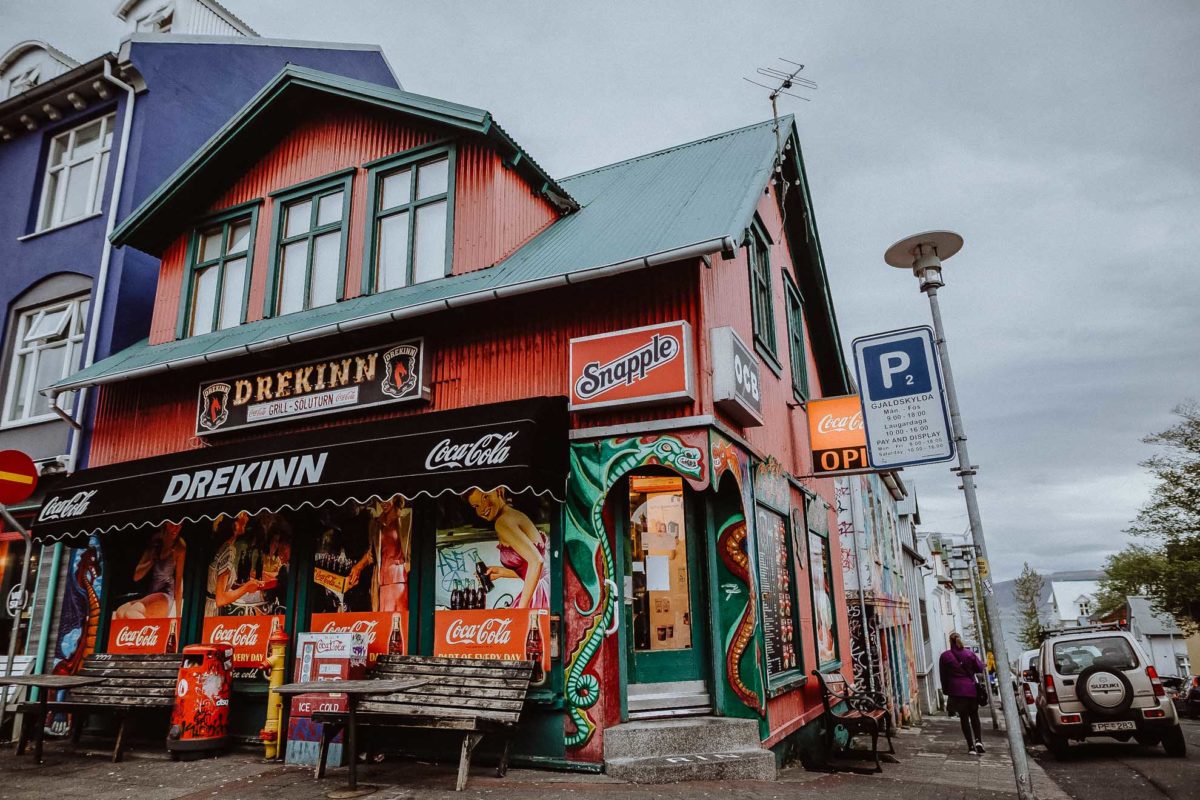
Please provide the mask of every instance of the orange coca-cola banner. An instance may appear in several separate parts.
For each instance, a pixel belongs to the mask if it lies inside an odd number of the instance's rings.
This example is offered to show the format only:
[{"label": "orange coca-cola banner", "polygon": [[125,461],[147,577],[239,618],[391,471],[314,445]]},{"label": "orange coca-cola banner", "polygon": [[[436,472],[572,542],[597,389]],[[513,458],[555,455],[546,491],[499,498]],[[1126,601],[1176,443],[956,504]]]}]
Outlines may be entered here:
[{"label": "orange coca-cola banner", "polygon": [[372,663],[379,655],[391,652],[403,654],[408,652],[407,645],[408,615],[404,612],[347,612],[345,613],[316,613],[312,615],[310,630],[315,633],[361,633],[366,636],[368,645],[368,658]]},{"label": "orange coca-cola banner", "polygon": [[534,683],[540,683],[550,666],[549,639],[549,612],[544,609],[475,609],[471,610],[439,610],[435,612],[435,655],[468,658],[512,660],[536,660],[541,664],[540,677],[535,670]]},{"label": "orange coca-cola banner", "polygon": [[[178,649],[178,619],[168,617],[162,618],[128,619],[112,619],[109,628],[107,652],[129,654],[154,654],[172,652]],[[173,632],[176,637],[175,643],[169,643]]]},{"label": "orange coca-cola banner", "polygon": [[863,424],[861,404],[857,394],[810,400],[807,405],[808,424],[814,475],[822,476],[854,474],[872,471],[866,456],[866,436]]},{"label": "orange coca-cola banner", "polygon": [[203,628],[203,643],[230,645],[233,649],[233,664],[235,669],[257,669],[263,667],[268,655],[269,639],[273,630],[282,630],[284,625],[284,615],[251,615],[247,616],[218,616],[205,618]]}]

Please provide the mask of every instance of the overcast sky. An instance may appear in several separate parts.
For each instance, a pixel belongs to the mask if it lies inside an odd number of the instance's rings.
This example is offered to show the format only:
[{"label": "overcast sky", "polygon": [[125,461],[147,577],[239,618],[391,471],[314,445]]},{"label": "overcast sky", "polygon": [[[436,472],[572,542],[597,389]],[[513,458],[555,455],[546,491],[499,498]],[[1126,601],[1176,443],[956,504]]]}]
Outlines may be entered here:
[{"label": "overcast sky", "polygon": [[[1193,2],[818,3],[636,2],[317,2],[313,0],[227,0],[226,4],[266,37],[380,43],[406,89],[487,108],[550,173],[561,176],[759,121],[771,114],[765,92],[741,80],[782,57],[801,62],[820,87],[807,102],[784,98],[780,110],[796,114],[819,227],[845,346],[855,336],[929,322],[927,302],[910,275],[883,265],[882,253],[893,241],[922,230],[947,227],[965,236],[964,251],[947,264],[943,310],[980,489],[984,523],[997,579],[1012,578],[1026,559],[1041,571],[1094,568],[1128,540],[1122,532],[1147,496],[1149,483],[1138,463],[1151,452],[1139,439],[1170,424],[1173,405],[1200,394],[1200,277],[1200,5]],[[117,47],[122,30],[110,2],[0,1],[0,50],[24,38],[46,39],[81,61]],[[956,479],[945,464],[904,471],[904,480],[917,483],[924,530],[963,531],[967,521]]]}]

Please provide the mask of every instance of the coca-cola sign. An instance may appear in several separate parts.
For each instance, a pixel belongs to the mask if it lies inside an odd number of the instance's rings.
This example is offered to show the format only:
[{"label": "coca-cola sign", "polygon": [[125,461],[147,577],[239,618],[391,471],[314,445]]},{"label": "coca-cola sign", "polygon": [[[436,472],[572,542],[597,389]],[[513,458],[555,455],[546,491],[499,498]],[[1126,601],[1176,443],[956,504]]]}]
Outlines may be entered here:
[{"label": "coca-cola sign", "polygon": [[284,621],[283,615],[245,617],[241,616],[208,617],[204,619],[203,633],[203,642],[231,646],[233,653],[233,664],[235,668],[258,668],[262,667],[268,654],[269,640],[273,631],[282,629]]},{"label": "coca-cola sign", "polygon": [[571,339],[570,345],[570,409],[578,411],[624,405],[644,405],[693,399],[692,328],[685,320]]},{"label": "coca-cola sign", "polygon": [[[311,631],[329,634],[360,634],[366,643],[368,657],[372,660],[382,654],[390,652],[404,652],[407,639],[408,614],[399,612],[330,612],[312,614]],[[318,640],[318,647],[342,646],[339,642],[343,637],[329,637]],[[324,651],[320,649],[319,654],[324,655]]]},{"label": "coca-cola sign", "polygon": [[866,440],[860,401],[857,395],[844,396],[809,400],[807,404],[808,424],[814,475],[824,476],[870,472],[866,451]]},{"label": "coca-cola sign", "polygon": [[549,614],[546,609],[501,609],[436,610],[435,617],[434,655],[468,658],[511,660],[533,660],[541,663],[541,672],[544,676],[550,669],[551,654],[548,645],[550,641]]},{"label": "coca-cola sign", "polygon": [[462,619],[454,619],[446,629],[445,638],[446,645],[455,646],[504,647],[510,643],[512,632],[512,620],[508,618],[499,618],[492,616],[470,624]]},{"label": "coca-cola sign", "polygon": [[67,497],[53,497],[45,502],[38,516],[38,522],[42,522],[79,517],[86,513],[93,497],[97,494],[98,490],[88,490],[77,492]]},{"label": "coca-cola sign", "polygon": [[431,448],[425,460],[426,470],[455,469],[502,465],[507,461],[511,451],[509,445],[518,433],[514,431],[486,433],[473,440],[459,442],[449,438],[442,439]]},{"label": "coca-cola sign", "polygon": [[111,653],[143,654],[164,653],[178,648],[178,620],[171,618],[153,618],[131,619],[115,618],[110,621],[107,650]]}]

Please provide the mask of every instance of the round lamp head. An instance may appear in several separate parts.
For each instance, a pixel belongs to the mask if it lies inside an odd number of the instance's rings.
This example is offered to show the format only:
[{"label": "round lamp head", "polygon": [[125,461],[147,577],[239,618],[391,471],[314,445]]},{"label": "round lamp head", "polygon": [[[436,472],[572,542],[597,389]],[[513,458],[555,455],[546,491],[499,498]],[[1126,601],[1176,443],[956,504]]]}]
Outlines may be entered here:
[{"label": "round lamp head", "polygon": [[941,277],[941,262],[955,255],[963,245],[962,237],[951,231],[931,231],[914,235],[895,243],[886,250],[884,257],[887,264],[898,268],[911,269],[913,273],[920,281],[921,291],[934,290],[944,284]]}]

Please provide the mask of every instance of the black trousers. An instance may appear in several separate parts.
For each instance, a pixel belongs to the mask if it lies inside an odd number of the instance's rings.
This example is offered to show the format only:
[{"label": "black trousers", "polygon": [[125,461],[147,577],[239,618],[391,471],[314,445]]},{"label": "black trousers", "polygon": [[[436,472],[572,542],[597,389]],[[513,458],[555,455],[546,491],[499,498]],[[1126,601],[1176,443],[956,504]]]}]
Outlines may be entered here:
[{"label": "black trousers", "polygon": [[950,697],[947,704],[948,712],[958,714],[963,735],[968,747],[973,747],[976,742],[981,742],[981,726],[978,703],[976,697]]}]

